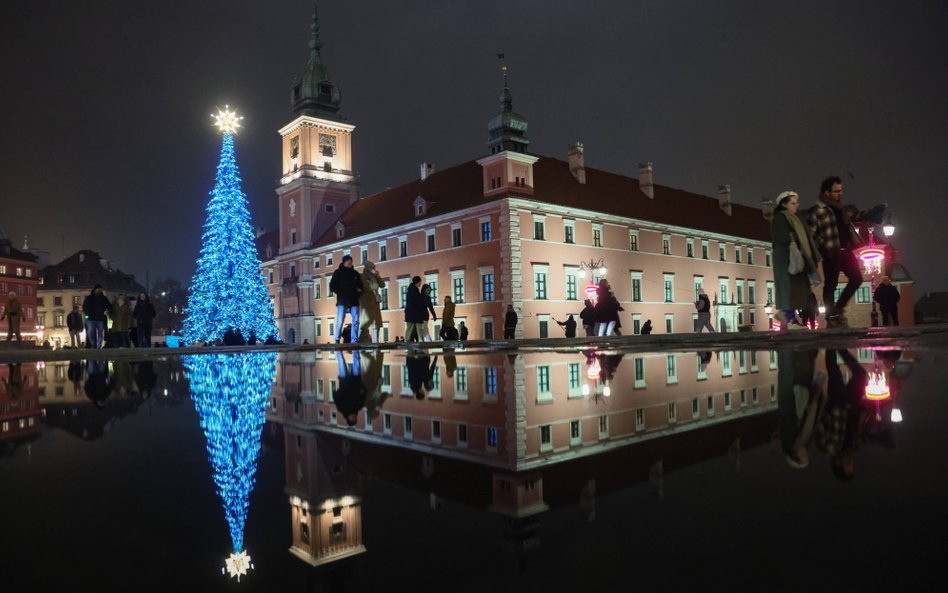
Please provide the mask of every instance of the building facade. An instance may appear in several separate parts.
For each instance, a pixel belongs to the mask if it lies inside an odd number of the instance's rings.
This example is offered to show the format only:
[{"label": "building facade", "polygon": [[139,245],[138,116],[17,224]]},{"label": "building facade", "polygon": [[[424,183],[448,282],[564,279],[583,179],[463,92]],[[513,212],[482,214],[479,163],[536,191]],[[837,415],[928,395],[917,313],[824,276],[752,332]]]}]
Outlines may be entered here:
[{"label": "building facade", "polygon": [[[80,311],[85,297],[89,295],[96,284],[101,285],[110,300],[120,293],[127,295],[133,307],[140,291],[145,291],[145,287],[135,281],[134,276],[121,272],[108,260],[91,250],[81,250],[58,263],[46,267],[40,272],[37,303],[38,320],[43,329],[44,338],[49,340],[54,347],[59,348],[70,345],[70,337],[66,323],[67,316],[75,307],[79,307]],[[81,336],[84,343],[85,330]]]},{"label": "building facade", "polygon": [[354,126],[339,116],[339,93],[322,61],[316,24],[309,63],[292,94],[294,118],[280,130],[283,168],[277,189],[280,230],[260,238],[262,266],[283,340],[292,343],[329,341],[335,333],[335,303],[328,281],[344,255],[352,255],[356,267],[373,260],[382,276],[383,341],[404,335],[403,298],[411,277],[419,275],[432,287],[436,306],[448,295],[457,303],[456,320],[467,324],[472,339],[501,337],[505,305],[512,304],[520,316],[516,337],[531,338],[561,335],[553,322],[580,313],[588,284],[599,279],[601,265],[624,310],[620,325],[623,334],[635,333],[649,319],[657,333],[693,332],[697,289],[703,287],[714,301],[714,324],[727,332],[740,328],[765,329],[770,325],[763,307],[773,300],[769,225],[760,210],[732,203],[730,186],[721,186],[714,198],[655,184],[652,163],[639,164],[638,179],[586,167],[581,143],[570,146],[565,160],[528,154],[527,120],[514,110],[505,71],[499,114],[488,122],[488,155],[441,171],[424,162],[416,180],[359,199],[352,174]]},{"label": "building facade", "polygon": [[[37,321],[37,257],[29,252],[16,249],[0,229],[0,313],[5,309],[8,297],[11,292],[15,294],[22,307],[23,314],[20,321],[20,332],[23,340],[42,340],[37,330],[37,325],[43,325]],[[0,332],[6,335],[9,322],[5,320],[0,325]]]}]

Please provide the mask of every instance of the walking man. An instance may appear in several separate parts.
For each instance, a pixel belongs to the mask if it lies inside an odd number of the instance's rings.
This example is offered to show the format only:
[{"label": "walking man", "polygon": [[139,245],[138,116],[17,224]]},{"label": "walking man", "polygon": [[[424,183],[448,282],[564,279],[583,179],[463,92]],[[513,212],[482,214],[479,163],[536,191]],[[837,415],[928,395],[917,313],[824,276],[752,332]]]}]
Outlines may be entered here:
[{"label": "walking man", "polygon": [[422,280],[420,276],[414,276],[406,291],[405,306],[405,318],[406,326],[405,341],[421,341],[426,332],[427,316],[426,306],[421,291]]},{"label": "walking man", "polygon": [[20,323],[22,315],[22,306],[18,300],[15,292],[10,291],[8,296],[8,300],[2,316],[0,316],[0,322],[4,319],[8,319],[8,328],[7,341],[12,341],[14,334],[18,342],[22,340],[20,329]]},{"label": "walking man", "polygon": [[87,341],[87,347],[97,349],[102,347],[105,331],[107,315],[112,314],[112,305],[106,297],[100,284],[96,284],[89,295],[85,299],[83,305],[83,312],[86,319]]},{"label": "walking man", "polygon": [[695,323],[695,333],[701,333],[702,329],[707,328],[710,333],[716,333],[711,323],[711,305],[710,300],[703,288],[698,288],[698,299],[695,303],[698,317]]},{"label": "walking man", "polygon": [[346,315],[349,314],[351,327],[350,340],[352,344],[358,343],[359,327],[359,306],[360,296],[363,289],[359,273],[354,269],[352,257],[348,254],[343,256],[342,260],[337,269],[333,274],[330,281],[330,290],[336,294],[337,314],[335,328],[335,344],[340,343],[340,338]]}]

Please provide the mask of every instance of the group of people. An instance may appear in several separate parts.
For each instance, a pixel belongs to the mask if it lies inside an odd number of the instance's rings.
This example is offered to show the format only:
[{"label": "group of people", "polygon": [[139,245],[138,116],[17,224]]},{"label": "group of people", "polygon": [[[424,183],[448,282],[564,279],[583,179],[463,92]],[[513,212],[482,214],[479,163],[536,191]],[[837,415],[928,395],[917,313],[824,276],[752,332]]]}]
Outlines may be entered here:
[{"label": "group of people", "polygon": [[[852,204],[843,204],[843,186],[841,178],[832,175],[822,181],[817,203],[807,211],[800,211],[799,195],[791,190],[778,194],[771,226],[773,242],[774,299],[777,310],[775,317],[784,329],[805,328],[807,320],[816,318],[816,299],[813,291],[821,286],[828,327],[847,327],[846,306],[864,281],[857,252],[863,245],[855,224],[863,222],[880,224],[886,208],[885,203],[862,212]],[[880,304],[885,326],[891,321],[898,325],[898,291],[885,279],[872,297]],[[836,294],[840,273],[846,277],[847,282],[837,299]]]},{"label": "group of people", "polygon": [[[621,335],[621,324],[619,312],[625,310],[615,296],[607,279],[601,278],[598,283],[596,290],[597,299],[595,303],[590,299],[584,300],[584,307],[579,316],[587,337]],[[575,337],[577,326],[573,315],[569,315],[566,321],[562,322],[554,319],[565,331],[567,338]]]},{"label": "group of people", "polygon": [[[98,349],[105,346],[114,347],[128,347],[133,344],[140,348],[151,347],[152,324],[157,312],[146,292],[140,292],[133,308],[125,293],[119,293],[111,302],[106,295],[101,284],[96,284],[90,293],[84,300],[81,311],[78,305],[74,305],[72,311],[67,317],[66,322],[70,337],[70,345],[75,348],[81,347],[81,332],[86,331],[86,347]],[[112,321],[111,326],[106,332],[108,319]]]}]

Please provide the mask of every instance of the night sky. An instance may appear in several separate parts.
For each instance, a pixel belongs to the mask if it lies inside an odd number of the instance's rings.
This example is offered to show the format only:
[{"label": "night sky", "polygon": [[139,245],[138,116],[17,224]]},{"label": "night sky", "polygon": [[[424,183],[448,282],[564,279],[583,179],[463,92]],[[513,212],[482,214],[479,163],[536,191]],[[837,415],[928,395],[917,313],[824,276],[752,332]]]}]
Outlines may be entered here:
[{"label": "night sky", "polygon": [[[948,290],[944,206],[948,192],[948,2],[812,2],[599,0],[587,3],[554,0],[402,1],[335,0],[320,2],[323,59],[342,92],[342,114],[355,125],[354,160],[363,196],[414,179],[423,160],[440,169],[485,155],[486,123],[497,111],[501,82],[497,53],[505,52],[515,109],[528,118],[531,152],[565,159],[567,143],[584,142],[587,166],[637,176],[637,162],[654,161],[656,183],[715,196],[717,184],[730,183],[735,201],[753,206],[787,188],[799,191],[804,207],[814,203],[821,178],[834,173],[847,179],[845,199],[866,207],[882,201],[890,203],[900,256],[917,280],[916,291]],[[31,246],[49,251],[54,262],[82,248],[94,249],[140,279],[168,276],[190,283],[220,146],[209,116],[216,106],[235,105],[246,117],[235,146],[255,226],[276,227],[276,180],[280,173],[279,128],[291,119],[290,86],[307,62],[311,0],[4,2],[0,12],[0,81],[0,228],[18,245],[28,233]]]}]

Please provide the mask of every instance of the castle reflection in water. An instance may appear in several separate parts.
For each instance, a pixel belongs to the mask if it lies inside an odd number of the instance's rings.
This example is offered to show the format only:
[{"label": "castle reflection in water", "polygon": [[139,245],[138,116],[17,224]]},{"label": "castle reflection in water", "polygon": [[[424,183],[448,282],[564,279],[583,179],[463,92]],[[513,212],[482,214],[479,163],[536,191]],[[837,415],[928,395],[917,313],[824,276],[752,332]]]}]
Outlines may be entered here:
[{"label": "castle reflection in water", "polygon": [[590,519],[595,515],[595,496],[647,480],[657,494],[663,490],[663,472],[729,454],[737,464],[741,450],[770,440],[776,424],[777,353],[771,351],[735,351],[623,355],[593,350],[570,353],[464,353],[447,350],[406,357],[404,352],[289,353],[280,358],[267,416],[269,437],[284,438],[287,490],[292,513],[292,554],[315,566],[364,552],[362,512],[365,479],[380,479],[427,493],[434,509],[445,499],[496,513],[503,520],[505,537],[518,554],[537,544],[538,518],[552,507],[578,503]]}]

